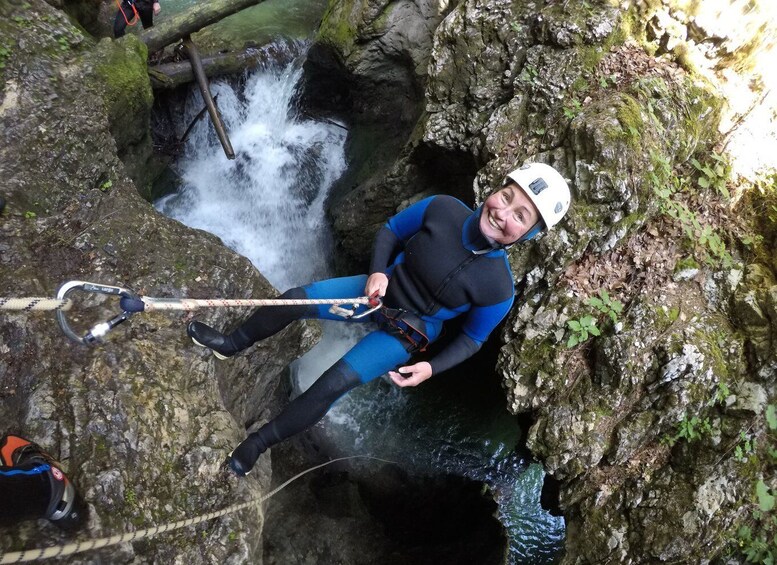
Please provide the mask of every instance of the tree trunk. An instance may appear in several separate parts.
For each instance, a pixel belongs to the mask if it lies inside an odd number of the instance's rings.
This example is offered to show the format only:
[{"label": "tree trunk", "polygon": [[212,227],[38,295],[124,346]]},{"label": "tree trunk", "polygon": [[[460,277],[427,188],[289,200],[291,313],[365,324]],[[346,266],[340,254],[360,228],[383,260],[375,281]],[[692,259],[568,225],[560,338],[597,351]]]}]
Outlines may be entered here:
[{"label": "tree trunk", "polygon": [[208,0],[178,15],[174,16],[143,32],[140,37],[148,47],[150,54],[228,16],[247,8],[260,3],[265,0]]},{"label": "tree trunk", "polygon": [[[217,54],[201,58],[205,73],[208,78],[238,73],[258,63],[267,59],[268,52],[254,48],[249,48],[242,51]],[[151,79],[152,87],[156,89],[171,89],[195,80],[190,61],[180,61],[182,62],[168,63],[149,67],[148,71]]]}]

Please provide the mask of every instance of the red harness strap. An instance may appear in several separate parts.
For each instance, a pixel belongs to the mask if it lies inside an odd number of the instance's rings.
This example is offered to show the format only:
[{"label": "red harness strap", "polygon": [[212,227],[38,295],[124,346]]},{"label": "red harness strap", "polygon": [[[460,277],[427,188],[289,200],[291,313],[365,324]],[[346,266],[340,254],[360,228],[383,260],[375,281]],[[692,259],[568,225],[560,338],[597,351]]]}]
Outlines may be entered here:
[{"label": "red harness strap", "polygon": [[139,15],[133,1],[128,3],[132,9],[134,14],[132,20],[128,20],[126,15],[121,5],[121,0],[115,0],[118,8],[124,18],[127,25],[132,26],[136,25],[139,19]]}]

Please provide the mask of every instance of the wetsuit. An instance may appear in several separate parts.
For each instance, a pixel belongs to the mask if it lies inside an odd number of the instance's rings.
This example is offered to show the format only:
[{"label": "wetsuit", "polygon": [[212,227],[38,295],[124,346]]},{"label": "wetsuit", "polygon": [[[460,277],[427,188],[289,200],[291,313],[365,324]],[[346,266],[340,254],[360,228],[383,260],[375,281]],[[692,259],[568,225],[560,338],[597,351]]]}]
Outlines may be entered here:
[{"label": "wetsuit", "polygon": [[135,17],[135,12],[132,8],[133,4],[140,18],[143,28],[146,29],[153,27],[153,6],[154,0],[123,0],[115,16],[113,28],[115,38],[121,38],[125,33],[128,22],[132,22]]},{"label": "wetsuit", "polygon": [[[449,196],[436,196],[422,200],[392,217],[377,234],[370,272],[385,272],[389,278],[384,304],[390,312],[408,313],[416,327],[418,319],[422,320],[421,333],[431,342],[438,338],[444,321],[461,315],[465,316],[462,332],[444,349],[429,361],[435,374],[455,366],[476,352],[513,305],[514,293],[512,275],[504,249],[492,247],[479,230],[479,211],[474,212],[459,200]],[[417,346],[402,337],[402,320],[392,323],[383,312],[371,317],[380,327],[363,338],[304,393],[290,403],[281,414],[248,438],[232,455],[252,461],[266,448],[315,424],[344,393],[406,363]],[[237,351],[275,333],[297,318],[344,319],[328,311],[328,306],[296,306],[284,308],[259,309],[229,338]],[[321,281],[287,291],[282,298],[329,298],[358,297],[363,296],[367,275]],[[245,446],[253,449],[252,453],[241,453]],[[404,327],[404,333],[412,333],[412,328]],[[370,321],[366,318],[352,321]]]}]

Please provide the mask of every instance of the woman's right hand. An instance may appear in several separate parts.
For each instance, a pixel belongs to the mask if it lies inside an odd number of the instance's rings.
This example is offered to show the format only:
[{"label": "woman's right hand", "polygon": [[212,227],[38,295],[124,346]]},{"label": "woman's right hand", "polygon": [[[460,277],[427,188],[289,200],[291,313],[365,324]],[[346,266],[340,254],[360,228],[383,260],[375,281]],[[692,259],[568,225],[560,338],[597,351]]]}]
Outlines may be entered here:
[{"label": "woman's right hand", "polygon": [[368,277],[365,287],[365,296],[373,296],[376,292],[379,297],[385,296],[388,283],[388,278],[384,273],[376,272]]}]

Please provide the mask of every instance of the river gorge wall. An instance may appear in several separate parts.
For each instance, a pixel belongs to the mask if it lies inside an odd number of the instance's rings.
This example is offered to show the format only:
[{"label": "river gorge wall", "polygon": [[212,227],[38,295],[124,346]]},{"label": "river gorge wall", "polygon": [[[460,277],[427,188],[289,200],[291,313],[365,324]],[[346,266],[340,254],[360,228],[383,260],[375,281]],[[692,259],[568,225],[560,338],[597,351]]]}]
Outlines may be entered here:
[{"label": "river gorge wall", "polygon": [[[329,73],[328,92],[337,90],[336,105],[306,93],[311,108],[348,115],[357,129],[394,119],[381,155],[364,154],[357,170],[339,189],[330,211],[348,266],[363,266],[374,233],[387,216],[424,195],[446,191],[476,203],[516,164],[530,159],[554,163],[572,182],[574,204],[568,220],[555,232],[509,254],[522,296],[503,329],[497,365],[511,412],[531,418],[528,446],[551,475],[568,528],[564,563],[698,562],[725,553],[740,524],[752,524],[755,483],[777,488],[764,411],[775,402],[777,367],[777,228],[768,211],[777,204],[772,185],[747,170],[751,191],[702,191],[692,160],[714,165],[709,156],[747,129],[752,108],[770,103],[762,58],[775,43],[766,3],[722,3],[714,9],[689,2],[584,3],[486,1],[332,1],[311,54],[310,77]],[[50,295],[67,279],[123,284],[149,296],[267,296],[276,292],[258,272],[214,237],[162,217],[139,195],[135,180],[151,152],[149,121],[153,96],[145,69],[147,51],[136,38],[96,39],[42,0],[9,0],[0,5],[0,123],[0,194],[9,202],[0,219],[0,285],[9,296]],[[267,492],[271,470],[265,459],[252,481],[236,482],[218,473],[223,455],[243,436],[245,423],[266,417],[281,400],[275,386],[286,364],[317,341],[316,326],[299,324],[227,364],[215,364],[205,352],[191,347],[183,331],[188,315],[145,314],[116,329],[112,340],[95,350],[65,342],[50,315],[13,314],[0,317],[1,430],[23,432],[53,451],[90,503],[89,535],[106,535],[223,507],[224,501]],[[207,536],[155,540],[93,555],[106,561],[260,562],[263,512],[248,510],[216,521]],[[49,524],[32,524],[0,535],[0,548],[11,549],[67,540]],[[569,348],[570,325],[586,316],[598,317],[602,335]],[[625,306],[611,323],[587,302],[603,290]],[[98,320],[110,317],[116,305],[104,295],[85,300]],[[207,321],[228,327],[238,314],[213,313]],[[762,447],[738,457],[742,434]],[[715,233],[726,251],[708,243]]]}]

